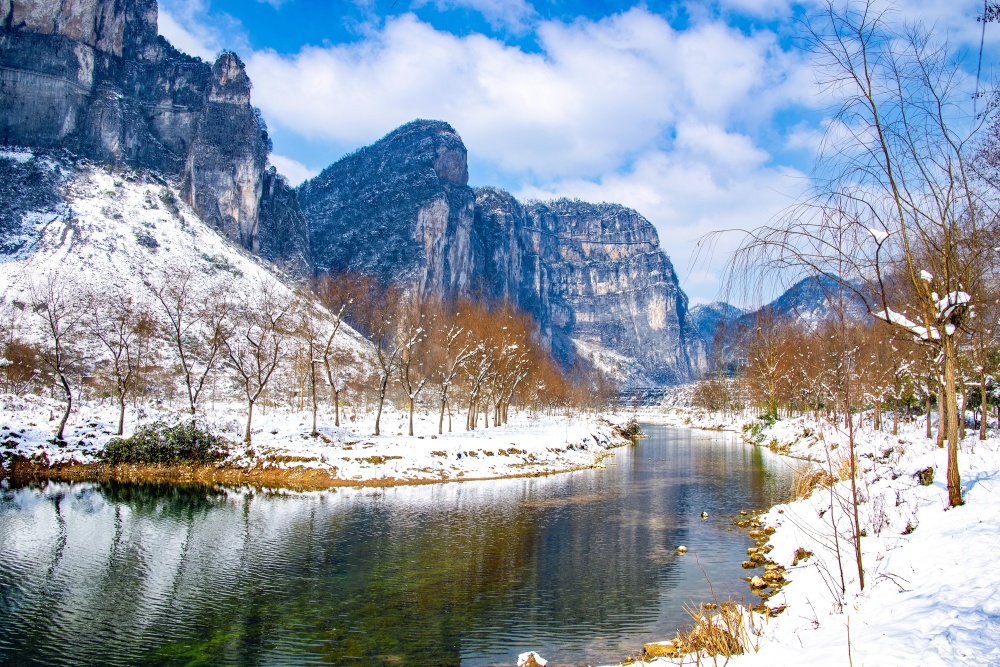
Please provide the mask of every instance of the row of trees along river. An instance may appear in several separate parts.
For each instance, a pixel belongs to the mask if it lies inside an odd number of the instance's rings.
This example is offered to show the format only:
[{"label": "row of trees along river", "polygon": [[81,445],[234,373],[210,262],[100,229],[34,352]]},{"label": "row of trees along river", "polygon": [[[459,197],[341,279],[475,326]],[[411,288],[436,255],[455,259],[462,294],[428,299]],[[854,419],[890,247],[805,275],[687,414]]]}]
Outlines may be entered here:
[{"label": "row of trees along river", "polygon": [[[453,415],[468,429],[506,423],[512,404],[539,411],[564,407],[599,408],[617,393],[612,383],[583,367],[564,371],[546,352],[531,318],[507,305],[494,306],[462,300],[451,303],[416,298],[412,292],[360,276],[323,277],[294,294],[272,282],[261,280],[244,290],[227,281],[206,281],[195,272],[178,269],[166,276],[145,279],[145,290],[125,282],[90,287],[57,272],[37,278],[22,298],[8,298],[3,304],[3,363],[0,367],[0,388],[12,394],[47,391],[64,399],[64,410],[55,432],[61,440],[75,397],[116,401],[119,409],[118,434],[123,432],[127,404],[153,400],[171,403],[195,416],[204,409],[208,395],[246,405],[245,441],[250,441],[254,408],[266,405],[311,411],[314,434],[320,404],[332,407],[335,426],[340,426],[344,401],[363,412],[374,411],[376,436],[387,401],[409,411],[409,435],[413,435],[413,412],[419,408],[436,413],[439,433],[452,429]],[[346,322],[371,342],[365,345],[346,330]]]}]

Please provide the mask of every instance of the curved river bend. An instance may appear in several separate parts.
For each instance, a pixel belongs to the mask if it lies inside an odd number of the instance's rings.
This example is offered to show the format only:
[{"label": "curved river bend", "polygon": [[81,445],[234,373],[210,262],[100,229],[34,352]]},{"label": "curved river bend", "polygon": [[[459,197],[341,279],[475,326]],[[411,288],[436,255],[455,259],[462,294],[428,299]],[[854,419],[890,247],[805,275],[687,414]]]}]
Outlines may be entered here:
[{"label": "curved river bend", "polygon": [[[687,623],[686,604],[710,600],[709,579],[718,597],[749,597],[740,564],[751,541],[728,520],[742,509],[763,508],[784,498],[790,486],[791,467],[769,452],[740,443],[734,435],[646,425],[650,438],[616,451],[605,468],[534,478],[301,494],[236,489],[50,484],[42,488],[1,489],[0,505],[0,665],[513,665],[519,652],[536,649],[552,663],[573,665],[616,661]],[[682,543],[690,549],[683,557],[674,551]]]}]

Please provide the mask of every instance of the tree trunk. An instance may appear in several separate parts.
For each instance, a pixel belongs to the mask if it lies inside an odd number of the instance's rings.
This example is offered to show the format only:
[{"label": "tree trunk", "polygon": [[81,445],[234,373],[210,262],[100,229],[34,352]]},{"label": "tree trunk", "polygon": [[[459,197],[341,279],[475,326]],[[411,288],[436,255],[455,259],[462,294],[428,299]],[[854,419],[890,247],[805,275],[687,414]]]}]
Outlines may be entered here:
[{"label": "tree trunk", "polygon": [[443,392],[441,397],[440,408],[439,423],[438,434],[441,435],[443,434],[443,427],[445,412],[447,404],[446,394]]},{"label": "tree trunk", "polygon": [[71,389],[63,373],[59,373],[61,384],[66,396],[66,406],[56,432],[56,439],[60,441],[64,439],[64,429],[70,415],[72,404],[72,396]]},{"label": "tree trunk", "polygon": [[318,408],[317,404],[316,381],[315,363],[310,361],[311,376],[310,378],[311,382],[312,416],[312,434],[314,437],[318,435],[317,424],[317,412]]},{"label": "tree trunk", "polygon": [[[857,483],[857,472],[856,468],[857,458],[855,452],[855,439],[853,419],[849,419],[848,433],[849,439],[850,473],[851,473],[852,513],[855,554],[859,578],[860,589],[864,591],[865,583],[864,571],[862,565],[861,534],[859,517]],[[845,393],[845,405],[847,414],[851,415],[851,399],[849,388]]]},{"label": "tree trunk", "polygon": [[414,433],[414,429],[413,425],[414,417],[414,401],[412,397],[409,397],[408,401],[409,415],[409,430],[408,435],[413,437]]},{"label": "tree trunk", "polygon": [[119,400],[119,414],[117,435],[121,436],[123,435],[123,431],[125,412],[125,397],[124,393],[120,393]]},{"label": "tree trunk", "polygon": [[957,406],[956,370],[957,352],[953,337],[945,335],[944,339],[945,383],[945,392],[948,409],[947,420],[948,450],[947,481],[949,496],[949,505],[953,507],[962,505],[961,484],[958,463],[959,436]]},{"label": "tree trunk", "polygon": [[251,444],[251,429],[252,417],[254,405],[254,401],[248,401],[248,407],[247,420],[245,429],[244,440],[247,444]]},{"label": "tree trunk", "polygon": [[339,406],[339,398],[340,390],[335,388],[333,390],[334,397],[335,417],[335,426],[340,427]]},{"label": "tree trunk", "polygon": [[926,404],[926,438],[929,439],[932,437],[932,427],[931,423],[932,413],[932,404],[930,392],[928,387],[925,404]]},{"label": "tree trunk", "polygon": [[383,408],[384,400],[384,395],[380,394],[379,396],[376,415],[375,430],[374,435],[379,436],[380,434],[380,420]]},{"label": "tree trunk", "polygon": [[987,423],[988,413],[988,406],[986,388],[986,378],[985,374],[981,374],[980,381],[981,411],[982,419],[981,417],[979,440],[986,440]]},{"label": "tree trunk", "polygon": [[960,439],[964,440],[966,436],[966,415],[968,395],[967,388],[963,382],[961,410],[958,413],[958,426]]}]

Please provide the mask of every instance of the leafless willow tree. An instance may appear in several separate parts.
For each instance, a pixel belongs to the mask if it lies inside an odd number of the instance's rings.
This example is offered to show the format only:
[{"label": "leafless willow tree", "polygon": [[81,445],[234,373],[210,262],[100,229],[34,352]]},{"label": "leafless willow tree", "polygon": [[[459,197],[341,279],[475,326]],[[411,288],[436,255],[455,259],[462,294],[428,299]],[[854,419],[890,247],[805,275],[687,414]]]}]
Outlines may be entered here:
[{"label": "leafless willow tree", "polygon": [[37,347],[21,337],[20,332],[23,322],[30,313],[27,303],[18,298],[5,298],[0,301],[0,352],[0,389],[19,396],[25,394],[37,380],[40,372]]},{"label": "leafless willow tree", "polygon": [[[469,331],[456,317],[445,312],[439,305],[438,312],[434,318],[438,325],[431,328],[429,332],[430,357],[429,362],[431,380],[437,388],[437,399],[439,406],[439,414],[438,435],[443,434],[445,412],[449,408],[450,392],[465,365],[474,355],[475,345]],[[449,417],[449,433],[451,430],[451,423]],[[460,311],[464,305],[459,305]]]},{"label": "leafless willow tree", "polygon": [[313,284],[314,293],[330,315],[325,324],[325,331],[321,354],[334,405],[335,426],[340,426],[340,400],[344,385],[345,375],[340,361],[342,356],[334,345],[338,333],[345,319],[352,315],[354,306],[365,301],[365,297],[373,291],[372,281],[366,277],[353,275],[332,276],[326,275]]},{"label": "leafless willow tree", "polygon": [[305,299],[299,298],[302,305],[298,310],[295,328],[295,334],[302,346],[306,359],[311,404],[312,422],[311,436],[318,436],[317,423],[318,402],[317,391],[318,378],[317,373],[317,366],[325,359],[320,359],[320,352],[323,348],[326,337],[324,329],[323,314],[310,307]]},{"label": "leafless willow tree", "polygon": [[395,346],[399,352],[397,365],[400,385],[406,395],[409,420],[408,435],[414,436],[414,414],[415,402],[427,383],[429,377],[425,371],[427,332],[427,326],[434,324],[427,321],[428,314],[425,310],[421,299],[415,294],[400,302],[395,331]]},{"label": "leafless willow tree", "polygon": [[962,504],[958,462],[959,439],[956,376],[958,349],[985,265],[994,261],[997,215],[995,192],[973,179],[970,162],[982,121],[970,113],[971,99],[962,72],[945,43],[919,25],[906,25],[892,12],[871,0],[859,3],[830,2],[810,25],[812,53],[821,85],[836,105],[816,168],[816,195],[789,210],[778,222],[749,231],[732,264],[734,276],[769,279],[777,275],[811,273],[834,279],[864,302],[870,314],[917,338],[942,356],[944,371],[943,411],[947,417],[949,503]]},{"label": "leafless willow tree", "polygon": [[381,419],[385,401],[389,391],[389,384],[397,369],[401,351],[396,333],[397,314],[403,295],[399,289],[391,284],[375,291],[368,300],[364,312],[359,319],[363,319],[362,323],[373,344],[373,356],[375,375],[376,410],[375,435],[380,435]]}]

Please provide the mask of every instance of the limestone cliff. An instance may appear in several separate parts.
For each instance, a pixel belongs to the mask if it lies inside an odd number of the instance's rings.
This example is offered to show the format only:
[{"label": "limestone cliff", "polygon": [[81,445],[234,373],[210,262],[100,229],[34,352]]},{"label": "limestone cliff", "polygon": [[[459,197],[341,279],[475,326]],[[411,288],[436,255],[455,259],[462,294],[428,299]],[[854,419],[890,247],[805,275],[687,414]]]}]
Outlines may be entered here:
[{"label": "limestone cliff", "polygon": [[[266,129],[250,104],[250,82],[237,55],[223,52],[213,66],[179,52],[157,34],[157,0],[0,0],[0,140],[3,144],[65,149],[102,162],[151,169],[179,179],[183,196],[201,216],[247,248],[259,252],[260,223],[268,148]],[[301,238],[291,245],[308,245]]]},{"label": "limestone cliff", "polygon": [[568,199],[520,204],[507,192],[485,187],[476,191],[476,235],[480,252],[474,283],[486,293],[512,301],[534,315],[557,357],[570,362],[576,354],[590,358],[597,366],[625,378],[631,385],[679,383],[697,376],[704,362],[704,348],[687,323],[687,299],[679,286],[673,267],[660,246],[654,226],[634,210],[615,204],[595,204]]},{"label": "limestone cliff", "polygon": [[474,214],[474,195],[468,184],[466,148],[450,124],[436,121],[415,121],[401,127],[374,144],[345,157],[299,187],[299,201],[310,228],[314,266],[318,272],[365,272],[390,280],[406,280],[415,284],[425,293],[445,294],[468,293],[471,275],[471,232]]},{"label": "limestone cliff", "polygon": [[451,125],[436,121],[414,121],[338,162],[299,188],[299,199],[311,231],[314,266],[322,272],[361,271],[412,285],[423,293],[448,298],[459,296],[509,301],[532,314],[556,357],[569,365],[581,354],[635,385],[677,383],[694,377],[704,364],[704,348],[686,322],[687,302],[651,223],[636,212],[618,205],[563,200],[522,204],[501,189],[469,189],[465,147]]},{"label": "limestone cliff", "polygon": [[287,180],[271,166],[264,174],[260,207],[259,242],[259,254],[286,271],[289,275],[300,276],[311,275],[311,257],[308,226],[298,204],[296,191],[288,185]]}]

